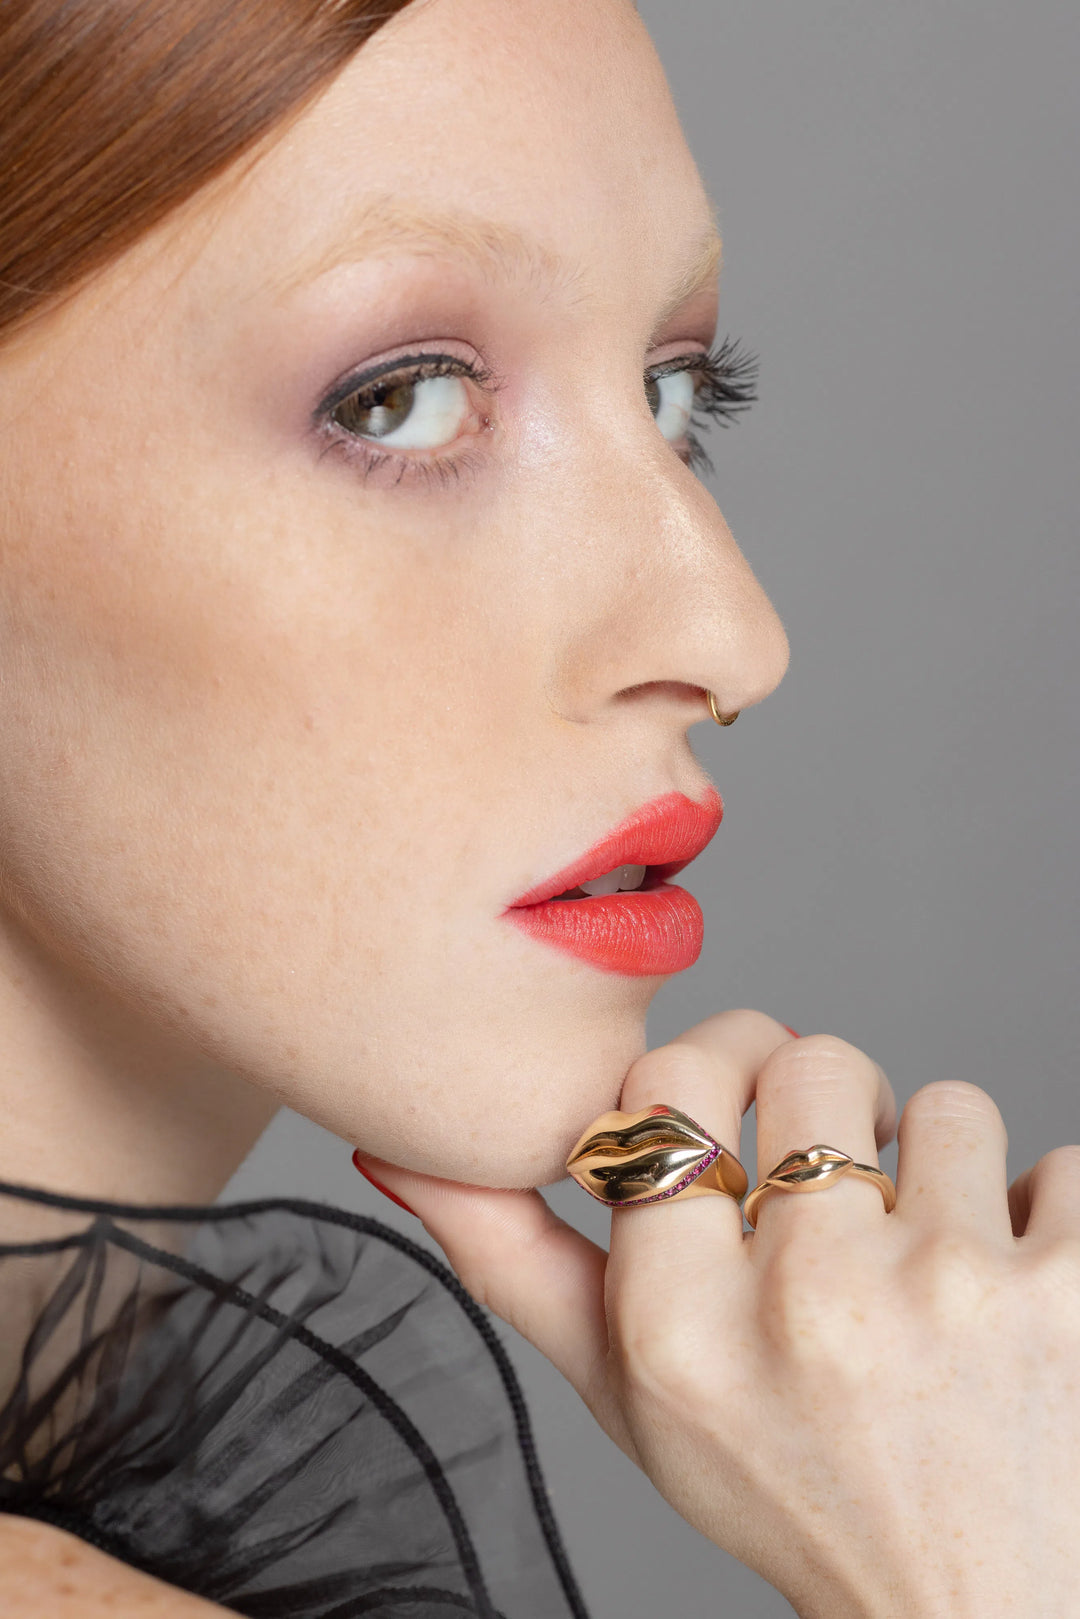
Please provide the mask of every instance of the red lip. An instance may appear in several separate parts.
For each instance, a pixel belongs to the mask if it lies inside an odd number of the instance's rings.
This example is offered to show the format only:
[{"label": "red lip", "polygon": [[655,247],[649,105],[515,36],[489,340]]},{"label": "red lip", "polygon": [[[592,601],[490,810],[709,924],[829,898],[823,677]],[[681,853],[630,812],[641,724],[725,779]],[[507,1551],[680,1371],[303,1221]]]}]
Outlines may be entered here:
[{"label": "red lip", "polygon": [[[699,958],[705,928],[700,907],[687,891],[667,881],[704,850],[720,826],[724,807],[719,792],[710,787],[702,804],[674,791],[647,803],[573,863],[524,894],[505,911],[506,917],[534,937],[603,969],[631,976],[653,976],[684,970]],[[660,879],[658,887],[562,902],[553,898],[626,863],[651,867],[650,880]]]}]

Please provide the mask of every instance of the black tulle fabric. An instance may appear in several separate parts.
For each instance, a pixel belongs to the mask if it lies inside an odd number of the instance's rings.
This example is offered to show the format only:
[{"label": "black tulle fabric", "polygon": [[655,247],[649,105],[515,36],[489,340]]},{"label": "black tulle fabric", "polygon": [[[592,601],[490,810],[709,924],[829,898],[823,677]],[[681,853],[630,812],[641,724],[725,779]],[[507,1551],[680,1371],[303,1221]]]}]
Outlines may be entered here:
[{"label": "black tulle fabric", "polygon": [[254,1619],[450,1619],[587,1619],[549,1507],[519,1386],[491,1324],[441,1263],[379,1222],[315,1204],[284,1200],[190,1209],[108,1205],[0,1183],[0,1509],[50,1522],[167,1581]]}]

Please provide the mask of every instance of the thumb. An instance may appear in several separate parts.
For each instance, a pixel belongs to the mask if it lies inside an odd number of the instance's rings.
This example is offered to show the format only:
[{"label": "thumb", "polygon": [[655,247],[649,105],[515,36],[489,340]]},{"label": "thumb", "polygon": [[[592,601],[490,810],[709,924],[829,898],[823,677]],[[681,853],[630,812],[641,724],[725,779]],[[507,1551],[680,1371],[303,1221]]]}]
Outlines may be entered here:
[{"label": "thumb", "polygon": [[595,1406],[606,1375],[608,1337],[604,1303],[606,1252],[554,1214],[538,1191],[499,1190],[470,1186],[400,1168],[356,1150],[355,1167],[414,1212],[441,1247],[466,1290],[525,1337],[549,1359],[591,1406]]}]

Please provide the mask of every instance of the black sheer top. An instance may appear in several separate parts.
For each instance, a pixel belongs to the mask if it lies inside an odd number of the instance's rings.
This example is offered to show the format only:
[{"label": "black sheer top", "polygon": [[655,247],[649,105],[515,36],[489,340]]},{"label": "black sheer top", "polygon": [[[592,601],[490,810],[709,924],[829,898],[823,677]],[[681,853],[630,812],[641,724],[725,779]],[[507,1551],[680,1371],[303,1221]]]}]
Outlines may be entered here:
[{"label": "black sheer top", "polygon": [[254,1619],[453,1619],[588,1619],[547,1500],[520,1387],[492,1325],[443,1264],[380,1222],[316,1204],[282,1199],[200,1208],[123,1206],[0,1183],[0,1509],[58,1525],[141,1570]]}]

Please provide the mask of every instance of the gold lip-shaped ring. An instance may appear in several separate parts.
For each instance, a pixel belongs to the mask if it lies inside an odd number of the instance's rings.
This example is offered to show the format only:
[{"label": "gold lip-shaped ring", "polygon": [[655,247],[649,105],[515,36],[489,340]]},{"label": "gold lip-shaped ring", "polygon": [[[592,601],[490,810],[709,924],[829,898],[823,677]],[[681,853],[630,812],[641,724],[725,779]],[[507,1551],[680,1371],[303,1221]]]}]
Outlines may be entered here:
[{"label": "gold lip-shaped ring", "polygon": [[602,1114],[583,1133],[567,1160],[566,1169],[584,1190],[608,1207],[619,1208],[706,1195],[722,1195],[740,1202],[748,1187],[748,1177],[739,1160],[682,1111],[659,1103],[634,1113],[615,1111]]},{"label": "gold lip-shaped ring", "polygon": [[847,1155],[823,1144],[817,1144],[809,1148],[791,1152],[752,1190],[746,1200],[743,1213],[751,1228],[755,1228],[758,1205],[769,1191],[800,1192],[813,1192],[826,1189],[846,1175],[868,1180],[877,1186],[883,1198],[886,1213],[891,1213],[896,1203],[896,1190],[892,1179],[880,1168],[859,1163]]}]

